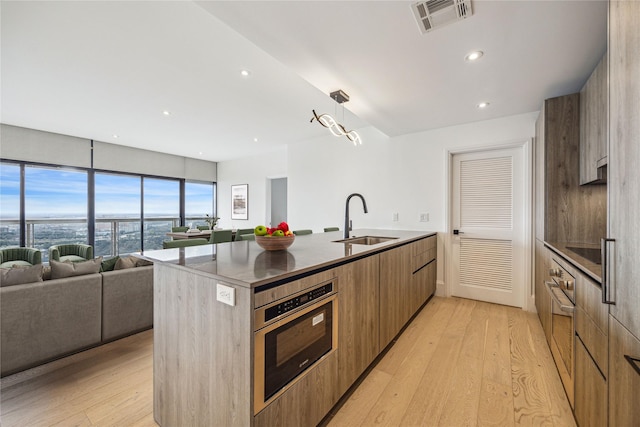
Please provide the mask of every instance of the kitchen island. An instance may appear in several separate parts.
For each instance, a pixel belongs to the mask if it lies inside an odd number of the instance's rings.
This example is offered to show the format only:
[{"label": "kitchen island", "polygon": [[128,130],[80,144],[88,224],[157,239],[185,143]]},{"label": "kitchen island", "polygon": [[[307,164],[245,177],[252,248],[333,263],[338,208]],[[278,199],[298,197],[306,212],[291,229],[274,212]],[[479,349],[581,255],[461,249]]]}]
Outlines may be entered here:
[{"label": "kitchen island", "polygon": [[[341,397],[435,291],[436,259],[436,233],[388,230],[355,230],[351,236],[373,235],[394,239],[371,245],[334,242],[342,239],[341,231],[297,237],[294,244],[286,251],[265,252],[253,240],[146,252],[141,255],[154,261],[154,416],[160,426],[191,425],[259,426],[264,425],[317,425]],[[302,361],[299,372],[269,390],[270,377],[287,362],[280,353],[293,357],[303,345],[313,334],[311,325],[319,324],[328,338],[328,348],[316,359]],[[293,340],[276,342],[283,349],[270,365],[269,348],[259,338],[263,330],[285,330],[287,318],[303,317],[307,311],[313,319],[292,328],[307,328]],[[284,314],[277,313],[270,325],[257,315],[269,311],[284,309]],[[314,298],[325,305],[313,311],[305,303]]]}]

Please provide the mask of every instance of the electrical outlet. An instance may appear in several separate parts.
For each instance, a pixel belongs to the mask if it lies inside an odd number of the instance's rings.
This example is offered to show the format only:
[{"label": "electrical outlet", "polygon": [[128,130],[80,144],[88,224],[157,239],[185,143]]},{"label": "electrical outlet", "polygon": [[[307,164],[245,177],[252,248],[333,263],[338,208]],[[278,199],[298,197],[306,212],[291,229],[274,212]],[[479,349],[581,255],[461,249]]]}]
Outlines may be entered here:
[{"label": "electrical outlet", "polygon": [[399,221],[399,213],[393,213],[393,221],[395,222]]},{"label": "electrical outlet", "polygon": [[421,213],[420,216],[420,222],[429,222],[429,213]]},{"label": "electrical outlet", "polygon": [[217,284],[217,301],[221,302],[230,306],[235,306],[235,288],[231,287],[218,283]]}]

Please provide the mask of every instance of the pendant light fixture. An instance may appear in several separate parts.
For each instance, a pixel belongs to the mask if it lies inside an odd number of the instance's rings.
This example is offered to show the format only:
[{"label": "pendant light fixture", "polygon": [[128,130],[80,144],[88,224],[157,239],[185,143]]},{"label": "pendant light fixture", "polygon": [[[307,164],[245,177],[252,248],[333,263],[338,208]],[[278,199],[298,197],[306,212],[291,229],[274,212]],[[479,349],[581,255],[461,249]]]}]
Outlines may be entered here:
[{"label": "pendant light fixture", "polygon": [[[328,128],[335,137],[345,136],[355,145],[362,144],[361,138],[355,130],[347,131],[343,125],[339,123],[330,115],[325,113],[318,115],[315,110],[312,110],[314,117],[312,117],[310,122],[316,121],[326,128]],[[337,104],[342,104],[349,101],[349,96],[341,90],[331,92],[330,97],[335,100]],[[344,119],[344,106],[342,106],[343,110],[343,121]]]}]

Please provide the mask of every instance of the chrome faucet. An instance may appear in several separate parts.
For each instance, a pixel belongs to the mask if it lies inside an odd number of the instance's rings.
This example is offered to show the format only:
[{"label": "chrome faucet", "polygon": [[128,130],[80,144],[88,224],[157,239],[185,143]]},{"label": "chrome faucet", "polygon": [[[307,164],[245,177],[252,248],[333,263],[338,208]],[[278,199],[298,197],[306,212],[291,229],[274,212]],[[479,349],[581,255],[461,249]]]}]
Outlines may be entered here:
[{"label": "chrome faucet", "polygon": [[349,215],[349,203],[351,198],[355,196],[359,197],[362,201],[364,210],[364,213],[368,213],[366,202],[364,198],[361,194],[357,193],[353,193],[348,196],[346,200],[345,215],[344,237],[345,239],[349,238],[349,234],[352,229],[351,222]]}]

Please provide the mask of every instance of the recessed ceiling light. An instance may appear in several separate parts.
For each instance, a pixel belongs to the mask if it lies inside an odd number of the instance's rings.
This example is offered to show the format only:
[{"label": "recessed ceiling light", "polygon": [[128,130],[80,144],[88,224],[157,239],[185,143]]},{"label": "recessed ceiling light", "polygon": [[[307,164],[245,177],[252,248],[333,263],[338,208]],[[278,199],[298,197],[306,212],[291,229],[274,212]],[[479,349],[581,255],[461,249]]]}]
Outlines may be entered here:
[{"label": "recessed ceiling light", "polygon": [[247,77],[251,74],[250,71],[246,70],[241,70],[240,73],[243,77]]},{"label": "recessed ceiling light", "polygon": [[119,135],[115,134],[113,134],[113,138],[115,139],[119,138]]},{"label": "recessed ceiling light", "polygon": [[202,153],[204,152],[200,151],[199,150],[198,155],[202,156],[204,154]]},{"label": "recessed ceiling light", "polygon": [[474,51],[465,56],[465,61],[471,62],[475,61],[479,59],[483,56],[483,52],[481,51]]},{"label": "recessed ceiling light", "polygon": [[171,114],[168,110],[164,110],[163,113],[163,115],[168,116]]},{"label": "recessed ceiling light", "polygon": [[258,142],[258,138],[254,138],[254,140],[253,138],[254,142]]},{"label": "recessed ceiling light", "polygon": [[489,106],[491,104],[488,102],[482,102],[478,104],[477,103],[477,108],[482,109],[483,109]]}]

